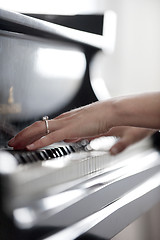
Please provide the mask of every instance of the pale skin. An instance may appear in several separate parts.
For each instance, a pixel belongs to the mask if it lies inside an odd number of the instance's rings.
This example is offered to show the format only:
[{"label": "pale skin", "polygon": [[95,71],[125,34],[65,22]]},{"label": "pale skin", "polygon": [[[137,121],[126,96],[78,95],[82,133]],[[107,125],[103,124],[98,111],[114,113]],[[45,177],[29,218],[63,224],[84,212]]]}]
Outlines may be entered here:
[{"label": "pale skin", "polygon": [[39,148],[47,146],[53,143],[63,141],[74,142],[83,139],[91,139],[102,135],[109,136],[111,135],[120,137],[120,139],[110,150],[111,154],[116,154],[124,150],[127,146],[140,140],[147,136],[151,135],[155,132],[160,129],[160,92],[149,93],[115,98],[105,101],[101,101],[64,113],[53,119],[48,121],[50,133],[45,136],[46,128],[44,121],[38,121],[19,132],[14,138],[10,140],[8,145],[16,149],[22,149],[35,150]]}]

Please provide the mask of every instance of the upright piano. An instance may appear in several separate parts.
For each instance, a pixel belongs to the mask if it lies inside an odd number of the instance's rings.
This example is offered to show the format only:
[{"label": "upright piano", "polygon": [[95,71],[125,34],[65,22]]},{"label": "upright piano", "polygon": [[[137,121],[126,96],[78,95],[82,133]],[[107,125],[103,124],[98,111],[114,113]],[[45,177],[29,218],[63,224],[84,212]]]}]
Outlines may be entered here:
[{"label": "upright piano", "polygon": [[[107,39],[102,36],[100,31],[95,33],[64,26],[61,24],[48,22],[33,16],[29,16],[0,9],[0,135],[0,240],[15,240],[19,239],[28,240],[42,240],[105,239],[111,239],[132,222],[160,201],[160,159],[159,152],[153,145],[152,139],[146,139],[132,146],[117,156],[111,156],[107,150],[119,139],[112,137],[103,137],[90,142],[84,141],[72,144],[58,143],[36,151],[15,151],[7,146],[7,141],[22,128],[45,115],[52,117],[61,112],[98,100],[91,86],[90,79],[90,61],[98,51],[110,51],[106,43]],[[104,17],[100,17],[101,22]]]}]

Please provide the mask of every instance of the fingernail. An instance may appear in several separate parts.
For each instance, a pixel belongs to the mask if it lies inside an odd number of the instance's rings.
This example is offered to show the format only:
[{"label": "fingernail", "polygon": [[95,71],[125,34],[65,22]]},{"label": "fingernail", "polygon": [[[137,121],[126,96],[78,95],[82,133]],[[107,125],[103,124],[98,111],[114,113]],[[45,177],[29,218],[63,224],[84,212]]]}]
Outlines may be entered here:
[{"label": "fingernail", "polygon": [[111,152],[112,155],[116,155],[118,153],[118,149],[116,148],[112,148],[110,152]]},{"label": "fingernail", "polygon": [[35,149],[34,148],[35,145],[33,144],[29,144],[31,145],[27,145],[26,148],[29,150]]},{"label": "fingernail", "polygon": [[13,145],[15,141],[15,137],[11,139],[8,143],[9,146],[12,146]]}]

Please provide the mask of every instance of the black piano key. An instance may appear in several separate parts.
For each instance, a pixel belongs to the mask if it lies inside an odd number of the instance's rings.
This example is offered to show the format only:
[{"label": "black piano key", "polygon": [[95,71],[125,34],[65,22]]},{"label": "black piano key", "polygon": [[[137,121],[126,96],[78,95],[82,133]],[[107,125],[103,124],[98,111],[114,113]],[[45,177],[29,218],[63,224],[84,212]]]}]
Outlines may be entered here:
[{"label": "black piano key", "polygon": [[50,157],[46,151],[47,150],[42,150],[43,155],[44,153],[45,160],[49,160],[50,158]]},{"label": "black piano key", "polygon": [[75,152],[75,150],[70,144],[69,148],[71,149],[71,152]]},{"label": "black piano key", "polygon": [[54,149],[49,149],[51,150],[54,157],[55,158],[57,158],[57,155]]},{"label": "black piano key", "polygon": [[10,152],[16,159],[18,164],[21,164],[30,163],[35,161],[33,157],[30,152],[26,151],[18,150],[20,151],[16,150],[11,151]]},{"label": "black piano key", "polygon": [[15,153],[13,154],[16,159],[18,164],[23,164],[24,162],[22,158],[21,158],[19,154]]},{"label": "black piano key", "polygon": [[55,150],[57,157],[60,157],[61,155],[57,148],[55,148]]},{"label": "black piano key", "polygon": [[70,153],[71,155],[72,151],[69,147],[70,146],[66,146],[66,149],[69,155]]},{"label": "black piano key", "polygon": [[53,148],[51,149],[53,153],[55,156],[56,157],[60,157],[59,153],[56,151],[56,148]]},{"label": "black piano key", "polygon": [[56,148],[57,153],[58,151],[59,156],[63,156],[63,152],[59,149],[61,148]]},{"label": "black piano key", "polygon": [[44,151],[46,151],[50,158],[50,159],[55,158],[56,158],[56,156],[51,149],[47,149]]},{"label": "black piano key", "polygon": [[22,164],[33,163],[38,161],[42,161],[54,159],[55,158],[60,157],[71,154],[80,150],[81,148],[81,147],[77,145],[75,146],[69,145],[65,145],[67,146],[63,146],[54,148],[38,150],[34,151],[16,150],[8,150],[16,159],[17,160],[17,164]]},{"label": "black piano key", "polygon": [[59,147],[63,153],[63,155],[67,155],[68,153],[66,147]]},{"label": "black piano key", "polygon": [[42,161],[42,160],[46,160],[46,158],[43,153],[42,151],[35,151],[36,156],[37,154],[38,159]]},{"label": "black piano key", "polygon": [[28,157],[28,158],[30,161],[32,163],[36,161],[37,161],[37,160],[32,153],[33,152],[26,152],[26,154]]},{"label": "black piano key", "polygon": [[27,154],[23,153],[21,153],[20,156],[21,159],[23,164],[31,162],[30,161],[28,157]]},{"label": "black piano key", "polygon": [[35,162],[39,161],[39,159],[36,153],[34,152],[36,151],[34,151],[30,152],[30,153],[34,161]]}]

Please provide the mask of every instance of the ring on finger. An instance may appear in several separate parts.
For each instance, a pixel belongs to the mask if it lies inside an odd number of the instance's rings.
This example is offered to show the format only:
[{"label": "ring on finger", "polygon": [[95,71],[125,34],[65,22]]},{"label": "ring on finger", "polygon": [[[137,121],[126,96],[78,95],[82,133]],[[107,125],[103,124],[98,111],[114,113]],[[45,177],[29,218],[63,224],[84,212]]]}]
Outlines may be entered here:
[{"label": "ring on finger", "polygon": [[46,134],[49,134],[50,133],[49,126],[48,122],[49,118],[48,116],[44,116],[42,119],[42,121],[45,121],[46,130]]}]

